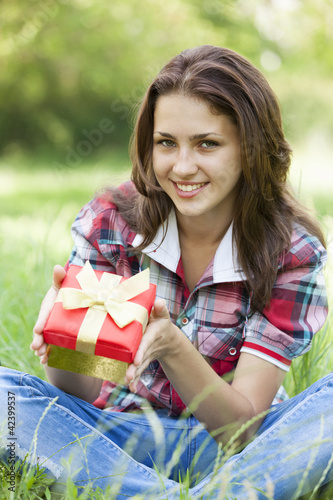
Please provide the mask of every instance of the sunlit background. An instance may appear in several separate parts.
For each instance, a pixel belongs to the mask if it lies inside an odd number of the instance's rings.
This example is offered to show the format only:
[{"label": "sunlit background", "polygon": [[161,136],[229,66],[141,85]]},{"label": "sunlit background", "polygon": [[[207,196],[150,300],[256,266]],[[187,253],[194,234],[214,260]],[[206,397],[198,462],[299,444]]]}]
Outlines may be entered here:
[{"label": "sunlit background", "polygon": [[[131,133],[137,104],[149,83],[165,62],[185,48],[205,44],[226,46],[244,55],[264,73],[280,100],[286,135],[295,150],[290,177],[295,191],[307,206],[316,211],[328,240],[330,258],[326,273],[330,305],[333,310],[333,245],[332,147],[333,117],[333,0],[3,0],[0,5],[0,287],[0,364],[45,377],[44,369],[29,349],[33,329],[42,299],[51,282],[53,265],[65,263],[72,248],[70,225],[81,207],[105,184],[118,184],[129,177],[128,143]],[[294,362],[285,383],[289,395],[296,394],[333,368],[333,328],[330,319],[309,352]]]},{"label": "sunlit background", "polygon": [[70,225],[81,206],[92,197],[96,189],[106,183],[118,183],[129,176],[128,144],[135,114],[135,107],[150,81],[164,63],[184,48],[204,44],[226,46],[241,53],[262,70],[278,96],[282,107],[286,134],[294,149],[291,179],[296,191],[305,203],[316,210],[331,242],[333,203],[332,135],[333,129],[333,4],[332,0],[32,0],[3,0],[0,9],[0,192],[1,198],[0,231],[3,259],[2,273],[9,273],[7,262],[12,261],[15,265],[36,266],[44,262],[48,274],[51,264],[65,261],[71,248]]},{"label": "sunlit background", "polygon": [[[0,364],[46,378],[45,371],[29,348],[34,324],[43,298],[51,283],[53,265],[67,261],[72,245],[70,227],[80,208],[105,184],[119,184],[130,176],[128,146],[135,115],[135,108],[149,83],[165,62],[185,48],[205,44],[211,44],[228,47],[244,55],[264,73],[280,100],[286,135],[294,150],[290,179],[297,194],[309,208],[314,209],[323,226],[329,245],[329,262],[325,270],[330,306],[333,311],[333,168],[333,0],[2,0],[0,6]],[[311,350],[293,362],[284,384],[289,395],[293,396],[333,369],[333,326],[332,313],[325,326],[315,337]],[[33,488],[32,475],[24,488]],[[28,493],[24,498],[36,498]]]}]

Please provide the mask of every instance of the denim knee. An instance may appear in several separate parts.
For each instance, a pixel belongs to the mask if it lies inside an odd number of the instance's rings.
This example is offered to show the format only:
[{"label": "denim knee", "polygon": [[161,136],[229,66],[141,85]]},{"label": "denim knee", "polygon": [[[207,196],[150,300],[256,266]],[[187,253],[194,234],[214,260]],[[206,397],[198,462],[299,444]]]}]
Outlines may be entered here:
[{"label": "denim knee", "polygon": [[1,366],[0,367],[0,388],[4,388],[13,387],[21,385],[21,380],[24,375],[24,373],[7,367]]}]

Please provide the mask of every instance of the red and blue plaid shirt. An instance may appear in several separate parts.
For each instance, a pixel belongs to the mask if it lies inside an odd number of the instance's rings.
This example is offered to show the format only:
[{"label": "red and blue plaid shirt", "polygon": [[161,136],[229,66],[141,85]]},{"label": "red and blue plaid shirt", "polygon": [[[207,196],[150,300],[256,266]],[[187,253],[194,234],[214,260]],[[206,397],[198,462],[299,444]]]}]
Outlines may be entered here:
[{"label": "red and blue plaid shirt", "polygon": [[[150,268],[150,281],[157,285],[157,297],[165,299],[172,320],[196,347],[218,374],[223,375],[235,368],[241,352],[247,352],[264,359],[287,371],[293,359],[309,350],[313,336],[323,325],[327,316],[327,300],[322,269],[327,257],[325,250],[317,238],[309,235],[301,228],[295,227],[292,235],[291,246],[281,259],[269,306],[260,312],[251,313],[251,296],[244,285],[244,276],[238,263],[236,250],[232,243],[232,224],[221,242],[216,255],[191,293],[185,282],[180,250],[175,212],[170,213],[166,236],[163,240],[163,227],[160,228],[153,242],[140,254],[135,255],[132,249],[141,243],[142,237],[131,230],[119,213],[115,205],[105,200],[96,198],[82,208],[71,229],[75,244],[68,264],[83,265],[87,259],[95,269],[129,277],[148,267]],[[104,408],[108,407],[121,411],[145,407],[148,399],[150,406],[169,409],[170,415],[179,415],[185,407],[156,360],[151,363],[141,377],[136,394],[131,393],[125,385],[104,382],[100,396],[94,405]],[[124,189],[130,189],[130,185],[126,183]]]}]

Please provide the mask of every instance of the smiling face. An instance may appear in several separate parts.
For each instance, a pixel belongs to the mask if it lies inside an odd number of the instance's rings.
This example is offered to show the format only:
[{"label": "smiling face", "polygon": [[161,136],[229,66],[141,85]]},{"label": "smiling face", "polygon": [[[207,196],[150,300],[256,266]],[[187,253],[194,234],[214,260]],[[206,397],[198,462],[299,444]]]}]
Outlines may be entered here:
[{"label": "smiling face", "polygon": [[186,218],[197,223],[207,224],[207,228],[212,227],[221,227],[221,233],[228,226],[233,218],[233,214],[238,192],[238,183],[241,173],[240,150],[239,134],[236,126],[227,115],[213,113],[207,103],[203,100],[178,94],[168,94],[158,98],[154,115],[153,160],[154,171],[159,184],[173,201],[179,223]]}]

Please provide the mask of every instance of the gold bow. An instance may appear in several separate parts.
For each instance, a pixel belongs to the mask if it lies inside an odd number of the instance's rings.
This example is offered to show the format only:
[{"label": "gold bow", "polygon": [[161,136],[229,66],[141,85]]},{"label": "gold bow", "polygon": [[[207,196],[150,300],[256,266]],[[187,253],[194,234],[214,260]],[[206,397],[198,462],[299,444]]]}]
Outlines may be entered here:
[{"label": "gold bow", "polygon": [[77,274],[76,278],[82,289],[66,288],[62,288],[58,295],[57,302],[62,301],[64,309],[88,308],[87,313],[82,323],[78,333],[76,345],[76,350],[89,354],[94,354],[98,336],[104,322],[106,315],[109,314],[118,326],[122,328],[135,320],[141,323],[143,332],[148,322],[148,313],[147,309],[140,305],[128,301],[143,292],[149,289],[149,269],[146,270],[120,283],[122,277],[109,273],[104,273],[99,281],[89,261],[87,261],[81,271]]}]

